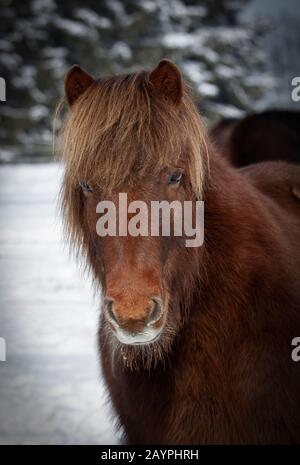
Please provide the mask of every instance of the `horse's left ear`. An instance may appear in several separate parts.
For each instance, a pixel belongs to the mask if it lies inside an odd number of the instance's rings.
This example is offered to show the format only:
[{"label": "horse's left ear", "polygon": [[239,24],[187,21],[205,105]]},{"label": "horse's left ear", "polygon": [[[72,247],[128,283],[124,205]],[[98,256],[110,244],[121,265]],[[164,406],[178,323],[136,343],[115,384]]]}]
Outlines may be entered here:
[{"label": "horse's left ear", "polygon": [[69,70],[65,77],[64,85],[66,98],[69,105],[71,106],[83,92],[89,88],[95,81],[92,76],[91,76],[78,65],[74,65]]},{"label": "horse's left ear", "polygon": [[163,59],[154,70],[150,73],[149,78],[150,83],[152,84],[156,92],[165,98],[168,102],[177,107],[180,103],[182,98],[183,90],[183,86],[181,74],[179,70],[174,63],[166,59]]}]

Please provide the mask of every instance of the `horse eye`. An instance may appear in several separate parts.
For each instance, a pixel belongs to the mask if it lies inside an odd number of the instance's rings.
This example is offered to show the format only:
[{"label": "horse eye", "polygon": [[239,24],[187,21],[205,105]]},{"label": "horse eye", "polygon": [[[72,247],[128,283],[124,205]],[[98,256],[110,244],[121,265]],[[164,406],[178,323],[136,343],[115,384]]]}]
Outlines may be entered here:
[{"label": "horse eye", "polygon": [[82,189],[84,193],[92,192],[93,190],[89,184],[87,182],[83,181],[79,183],[79,184]]},{"label": "horse eye", "polygon": [[169,184],[175,184],[179,183],[182,177],[182,172],[180,171],[176,171],[172,173],[169,178],[168,183]]}]

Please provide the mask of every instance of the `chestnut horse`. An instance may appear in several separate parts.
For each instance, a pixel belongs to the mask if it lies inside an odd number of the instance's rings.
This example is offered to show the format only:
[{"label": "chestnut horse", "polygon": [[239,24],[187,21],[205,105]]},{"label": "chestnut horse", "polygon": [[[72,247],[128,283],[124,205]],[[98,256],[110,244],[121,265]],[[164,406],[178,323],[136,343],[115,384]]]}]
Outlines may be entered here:
[{"label": "chestnut horse", "polygon": [[235,167],[242,167],[256,162],[280,160],[300,164],[300,111],[278,110],[263,111],[265,112],[251,114],[239,120],[233,119],[224,119],[211,129],[210,134],[221,154],[227,158]]},{"label": "chestnut horse", "polygon": [[[153,70],[95,80],[78,66],[73,66],[65,78],[65,91],[70,110],[62,132],[62,147],[65,172],[62,188],[62,206],[67,234],[76,251],[82,252],[102,291],[103,301],[99,334],[99,345],[104,376],[116,417],[128,444],[227,444],[300,443],[300,365],[292,360],[292,340],[300,334],[300,168],[281,162],[264,163],[239,171],[215,154],[192,99],[177,67],[165,59]],[[181,237],[113,236],[99,237],[96,231],[98,201],[104,199],[116,202],[119,192],[126,193],[131,200],[143,200],[147,205],[153,200],[180,201],[202,199],[205,204],[205,238],[202,247],[186,247]]]}]

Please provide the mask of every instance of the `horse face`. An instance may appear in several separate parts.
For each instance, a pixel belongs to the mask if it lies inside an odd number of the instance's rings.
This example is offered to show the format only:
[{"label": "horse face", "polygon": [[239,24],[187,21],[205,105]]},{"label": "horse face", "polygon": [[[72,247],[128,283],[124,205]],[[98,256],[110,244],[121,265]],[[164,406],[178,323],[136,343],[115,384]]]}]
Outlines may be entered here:
[{"label": "horse face", "polygon": [[[92,187],[83,184],[83,190],[85,194],[86,226],[92,237],[91,243],[101,261],[96,262],[96,275],[100,276],[99,266],[102,268],[102,284],[105,292],[103,304],[104,317],[118,340],[123,344],[140,345],[152,343],[160,338],[166,326],[174,330],[177,323],[178,315],[174,310],[176,298],[177,276],[180,267],[179,258],[187,255],[184,244],[184,237],[174,235],[176,216],[174,210],[170,208],[170,235],[163,236],[161,220],[159,223],[159,235],[151,235],[151,224],[154,220],[152,206],[164,200],[166,207],[176,200],[179,206],[192,197],[191,189],[182,167],[163,171],[159,177],[154,179],[150,175],[124,186],[110,195],[105,196]],[[103,204],[103,200],[111,202],[115,207],[112,212],[116,214],[116,229],[103,237],[99,237],[97,226],[99,219],[99,205]],[[140,230],[133,234],[130,226],[136,219]],[[120,195],[126,195],[127,202],[126,206],[120,202]],[[119,226],[125,219],[126,225],[122,236]],[[137,206],[138,213],[132,213],[132,206]],[[123,216],[120,222],[120,212]],[[141,201],[145,207],[140,206]]]},{"label": "horse face", "polygon": [[[197,250],[185,248],[185,236],[175,233],[172,223],[177,225],[177,214],[171,210],[170,234],[158,234],[120,234],[119,229],[115,233],[102,236],[98,234],[99,212],[98,206],[101,201],[111,201],[116,207],[116,214],[119,215],[119,194],[127,194],[128,202],[143,201],[151,212],[152,219],[151,201],[177,201],[180,205],[185,201],[201,197],[205,167],[203,156],[207,151],[198,112],[190,99],[187,87],[183,85],[181,74],[177,67],[167,60],[162,60],[154,70],[125,76],[119,76],[96,81],[78,66],[72,67],[65,78],[65,95],[70,107],[69,118],[63,130],[63,151],[66,162],[66,172],[63,186],[62,205],[70,238],[84,251],[97,279],[101,282],[104,292],[104,317],[109,327],[121,343],[129,345],[128,352],[134,352],[130,346],[150,344],[158,340],[160,347],[154,345],[155,353],[161,352],[161,344],[165,348],[176,332],[192,296],[190,290],[196,278]],[[131,209],[126,216],[125,226],[129,228],[133,214]]]}]

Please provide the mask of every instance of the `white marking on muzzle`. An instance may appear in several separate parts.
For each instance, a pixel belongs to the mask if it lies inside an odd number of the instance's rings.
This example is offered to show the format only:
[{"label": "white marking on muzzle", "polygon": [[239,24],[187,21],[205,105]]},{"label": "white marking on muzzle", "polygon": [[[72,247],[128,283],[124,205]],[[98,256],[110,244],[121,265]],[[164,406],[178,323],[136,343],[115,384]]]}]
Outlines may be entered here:
[{"label": "white marking on muzzle", "polygon": [[118,339],[122,344],[129,345],[144,345],[152,343],[159,338],[159,337],[163,329],[157,329],[146,327],[144,331],[139,332],[135,334],[130,333],[125,331],[120,328],[115,328],[115,334]]}]

